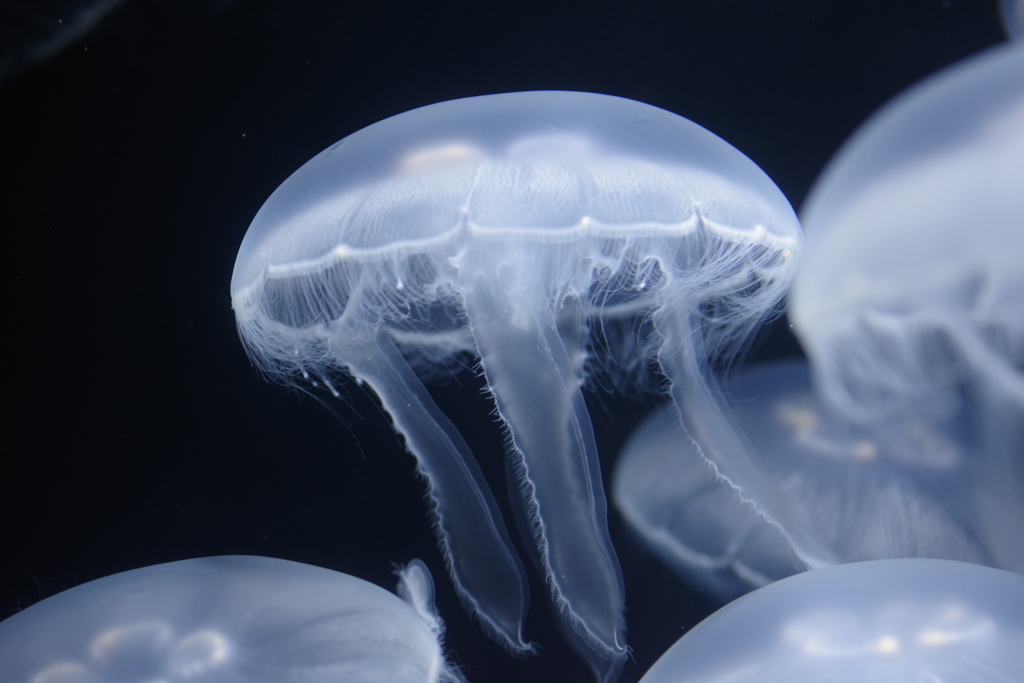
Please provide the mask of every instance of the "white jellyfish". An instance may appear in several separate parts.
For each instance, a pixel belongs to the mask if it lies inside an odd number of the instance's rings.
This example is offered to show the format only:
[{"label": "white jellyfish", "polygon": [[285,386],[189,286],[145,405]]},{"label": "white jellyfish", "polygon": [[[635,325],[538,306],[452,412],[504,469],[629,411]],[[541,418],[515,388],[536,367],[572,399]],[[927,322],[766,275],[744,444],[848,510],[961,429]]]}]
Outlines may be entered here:
[{"label": "white jellyfish", "polygon": [[458,355],[477,359],[508,435],[507,450],[517,475],[538,556],[555,605],[583,646],[598,677],[609,677],[625,656],[622,578],[607,531],[606,505],[592,427],[581,390],[590,367],[603,361],[592,334],[619,320],[653,322],[644,347],[658,362],[690,427],[704,436],[707,454],[725,476],[759,494],[766,517],[786,512],[722,428],[724,424],[708,371],[708,357],[730,353],[774,309],[791,279],[801,230],[785,197],[756,165],[718,137],[681,117],[634,101],[588,93],[526,92],[465,99],[428,106],[367,127],[322,152],[283,183],[258,212],[239,250],[230,289],[240,335],[253,361],[274,379],[288,383],[307,377],[330,386],[340,370],[373,387],[426,479],[441,550],[463,603],[493,637],[515,653],[530,650],[520,631],[526,603],[523,573],[490,493],[464,440],[435,404],[419,379]]},{"label": "white jellyfish", "polygon": [[810,683],[890,683],[922,682],[967,683],[1024,680],[1024,576],[1000,570],[945,560],[907,559],[854,563],[810,571],[778,581],[726,605],[682,637],[650,669],[640,683],[767,683],[800,681]]},{"label": "white jellyfish", "polygon": [[[897,98],[865,124],[832,161],[811,193],[804,215],[808,238],[795,282],[791,317],[809,356],[818,396],[812,395],[806,370],[793,366],[753,372],[735,385],[733,430],[791,513],[787,516],[828,549],[836,561],[907,557],[962,559],[1024,573],[1024,313],[1024,49],[1015,45],[994,49],[936,75]],[[747,489],[733,494],[700,466],[667,418],[658,418],[634,438],[617,487],[617,499],[628,520],[674,564],[724,595],[746,590],[800,569],[788,540],[757,517],[758,493]],[[673,488],[662,483],[670,469],[681,483]],[[687,462],[674,461],[666,454],[672,449]]]},{"label": "white jellyfish", "polygon": [[1024,473],[1024,245],[1024,46],[1013,44],[994,48],[941,72],[902,94],[863,125],[829,164],[812,191],[803,213],[809,241],[793,289],[791,319],[809,356],[817,388],[831,405],[883,441],[891,438],[892,428],[909,420],[941,425],[964,419],[978,433],[970,448],[987,458],[990,533],[1001,536],[999,565],[1024,572],[1024,501],[1014,492]]},{"label": "white jellyfish", "polygon": [[169,683],[276,683],[284,680],[311,683],[459,683],[464,679],[444,658],[440,640],[445,627],[433,608],[433,587],[428,569],[417,559],[400,571],[399,598],[378,586],[339,572],[283,560],[249,556],[226,556],[187,560],[133,570],[83,584],[42,601],[0,623],[0,666],[4,683],[135,683],[142,681]]},{"label": "white jellyfish", "polygon": [[[728,394],[736,431],[748,438],[753,461],[782,494],[795,518],[842,562],[915,557],[961,560],[1013,570],[999,563],[1014,549],[1001,548],[1000,519],[990,519],[991,510],[1014,505],[1013,500],[990,503],[992,479],[1001,461],[975,449],[972,429],[962,419],[943,424],[905,418],[887,427],[884,443],[875,438],[876,432],[851,422],[815,395],[806,361],[794,360],[758,366],[741,372],[728,384]],[[616,465],[612,497],[626,520],[652,550],[688,580],[723,598],[730,598],[804,569],[786,538],[707,468],[680,430],[674,409],[664,408],[653,415],[632,435]],[[1024,480],[1005,488],[1016,498],[1024,497]]]},{"label": "white jellyfish", "polygon": [[978,390],[1024,404],[1024,374],[1021,369],[1024,334],[1024,235],[1024,77],[1024,48],[1016,44],[995,48],[932,76],[895,99],[865,123],[834,157],[813,188],[802,214],[808,238],[804,261],[794,285],[791,316],[827,397],[852,417],[875,416],[894,409],[942,415],[960,402],[955,396],[964,382],[978,383]]}]

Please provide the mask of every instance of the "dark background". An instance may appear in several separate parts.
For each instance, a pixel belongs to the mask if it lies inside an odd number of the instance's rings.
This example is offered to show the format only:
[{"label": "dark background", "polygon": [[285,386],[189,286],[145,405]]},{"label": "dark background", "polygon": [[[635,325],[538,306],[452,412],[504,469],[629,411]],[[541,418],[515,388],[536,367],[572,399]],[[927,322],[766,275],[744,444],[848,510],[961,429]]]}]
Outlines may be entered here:
[{"label": "dark background", "polygon": [[[421,557],[434,572],[451,654],[472,683],[507,681],[589,681],[589,672],[559,641],[540,579],[532,573],[533,601],[526,634],[543,648],[540,657],[516,662],[487,640],[459,607],[435,546],[413,465],[371,397],[349,384],[342,400],[312,398],[264,382],[250,365],[235,333],[228,292],[235,252],[253,215],[277,185],[319,150],[366,125],[414,107],[470,95],[537,89],[587,90],[633,98],[685,115],[731,142],[761,166],[798,207],[825,162],[856,125],[890,97],[929,73],[1001,40],[995,0],[674,0],[667,2],[284,0],[128,0],[48,62],[17,65],[0,84],[0,239],[3,245],[4,403],[0,472],[0,616],[6,616],[56,592],[110,574],[156,563],[217,554],[262,554],[329,567],[393,588],[392,563]],[[625,574],[630,642],[635,652],[622,681],[636,681],[663,650],[714,608],[636,546],[612,510],[610,524]],[[438,402],[466,434],[504,504],[501,438],[476,378],[464,376],[437,389]],[[594,393],[589,398],[607,475],[627,432],[658,402]],[[752,360],[799,352],[778,323],[752,352]],[[4,3],[0,35],[19,37],[16,15]]]}]

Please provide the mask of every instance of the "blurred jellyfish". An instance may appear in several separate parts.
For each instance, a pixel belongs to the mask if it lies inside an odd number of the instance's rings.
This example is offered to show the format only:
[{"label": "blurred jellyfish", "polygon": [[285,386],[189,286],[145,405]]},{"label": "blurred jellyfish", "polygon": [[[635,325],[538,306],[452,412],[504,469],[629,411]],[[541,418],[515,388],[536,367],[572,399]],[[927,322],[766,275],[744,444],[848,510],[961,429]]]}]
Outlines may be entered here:
[{"label": "blurred jellyfish", "polygon": [[806,572],[766,586],[725,606],[677,641],[642,678],[640,683],[754,683],[825,681],[832,683],[869,683],[1024,681],[1024,576],[970,564],[942,560],[908,559],[855,563]]},{"label": "blurred jellyfish", "polygon": [[592,427],[581,390],[590,369],[606,360],[600,333],[619,320],[628,329],[642,319],[654,324],[641,346],[656,357],[688,419],[707,439],[709,453],[725,476],[759,493],[767,517],[785,511],[724,433],[706,359],[733,351],[781,299],[792,276],[800,228],[785,197],[755,164],[714,134],[674,114],[630,100],[588,93],[528,92],[472,98],[432,105],[388,119],[351,135],[314,158],[283,183],[260,209],[240,247],[230,289],[241,338],[254,362],[274,379],[289,383],[305,377],[330,387],[340,368],[374,389],[426,478],[441,549],[462,601],[493,637],[515,653],[529,650],[520,633],[526,601],[523,574],[495,504],[466,443],[432,400],[418,376],[477,357],[508,436],[508,446],[543,571],[560,614],[591,653],[589,662],[599,678],[610,677],[625,655],[622,576],[607,532],[606,505]]},{"label": "blurred jellyfish", "polygon": [[794,287],[791,317],[829,398],[853,416],[875,415],[912,405],[915,412],[942,414],[959,401],[950,398],[968,378],[977,378],[980,386],[1014,400],[1024,400],[1024,377],[1020,371],[1024,346],[1024,247],[1024,192],[1024,47],[1013,45],[995,48],[933,76],[890,103],[858,130],[826,168],[813,189],[803,213],[809,236],[804,261]]},{"label": "blurred jellyfish", "polygon": [[[24,2],[8,0],[0,3],[0,86],[7,79],[55,57],[89,36],[104,24],[107,17],[123,4],[125,0],[35,0]],[[222,11],[241,0],[208,0],[212,11]]]},{"label": "blurred jellyfish", "polygon": [[1018,40],[1024,37],[1024,0],[1000,0],[1001,20],[1007,34],[1011,39]]},{"label": "blurred jellyfish", "polygon": [[[885,443],[874,438],[877,432],[849,422],[814,394],[806,361],[785,361],[743,371],[730,383],[728,392],[737,431],[748,438],[755,463],[782,494],[791,510],[791,517],[803,525],[842,562],[919,557],[966,561],[999,567],[1010,551],[999,547],[1001,520],[987,517],[991,510],[1012,508],[1014,500],[989,502],[991,470],[1000,461],[972,448],[975,440],[970,425],[959,419],[941,425],[905,418],[887,426]],[[612,498],[630,525],[660,557],[689,580],[725,600],[802,570],[801,564],[786,538],[705,466],[681,431],[673,409],[663,409],[647,420],[629,440],[616,466]],[[1007,489],[1016,498],[1024,497],[1024,480]]]},{"label": "blurred jellyfish", "polygon": [[277,683],[281,681],[368,683],[456,683],[464,679],[443,658],[440,639],[445,627],[433,608],[433,588],[428,569],[416,559],[400,572],[399,591],[406,601],[372,584],[348,575],[290,561],[248,556],[227,556],[188,560],[143,568],[103,578],[60,593],[0,622],[0,659],[5,683],[134,683],[145,681],[168,683]]},{"label": "blurred jellyfish", "polygon": [[875,431],[876,439],[890,439],[889,427],[910,421],[943,424],[966,418],[978,434],[970,449],[986,455],[990,532],[1003,538],[995,545],[1005,554],[996,564],[1024,572],[1024,500],[1011,489],[1024,475],[1024,255],[1024,46],[1012,44],[992,49],[933,76],[887,105],[853,136],[830,163],[812,191],[803,215],[809,239],[793,292],[791,316],[811,363],[817,389],[843,415]]},{"label": "blurred jellyfish", "polygon": [[122,4],[123,0],[47,0],[30,3],[3,3],[0,7],[0,83],[6,78],[39,63],[50,59],[95,29],[110,12]]}]

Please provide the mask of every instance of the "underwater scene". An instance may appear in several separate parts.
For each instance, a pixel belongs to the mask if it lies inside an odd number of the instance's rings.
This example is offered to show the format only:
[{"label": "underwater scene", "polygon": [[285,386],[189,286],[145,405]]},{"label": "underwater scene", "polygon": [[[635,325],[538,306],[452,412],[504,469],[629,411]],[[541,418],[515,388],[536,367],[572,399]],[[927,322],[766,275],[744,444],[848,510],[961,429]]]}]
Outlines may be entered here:
[{"label": "underwater scene", "polygon": [[6,485],[0,540],[0,671],[13,683],[320,681],[1024,681],[1024,88],[1022,2],[804,3],[515,3],[125,2],[1,6],[0,147],[11,296],[12,400],[0,473]]}]

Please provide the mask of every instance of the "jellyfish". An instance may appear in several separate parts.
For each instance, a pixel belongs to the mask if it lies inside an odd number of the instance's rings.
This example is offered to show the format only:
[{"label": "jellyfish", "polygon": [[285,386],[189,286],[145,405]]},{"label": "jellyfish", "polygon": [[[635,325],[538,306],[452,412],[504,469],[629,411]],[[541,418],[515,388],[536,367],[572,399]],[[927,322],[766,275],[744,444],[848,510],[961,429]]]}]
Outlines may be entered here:
[{"label": "jellyfish", "polygon": [[[728,382],[729,406],[737,432],[745,438],[754,461],[788,502],[793,516],[842,562],[920,557],[963,561],[999,567],[1008,550],[998,547],[1000,520],[987,517],[991,507],[1003,509],[1024,495],[1024,480],[1005,488],[1013,497],[989,506],[992,458],[976,448],[971,426],[963,419],[940,424],[904,419],[887,426],[884,443],[875,438],[876,431],[850,421],[821,400],[813,389],[806,360],[787,360],[746,369]],[[707,469],[683,434],[671,407],[656,412],[632,435],[616,465],[612,495],[617,507],[637,535],[684,579],[725,600],[801,571],[801,563],[784,536]]]},{"label": "jellyfish", "polygon": [[925,681],[1024,681],[1024,577],[1011,572],[948,560],[904,559],[845,564],[802,573],[768,585],[725,606],[682,637],[647,672],[640,683],[673,683],[823,681],[851,683]]},{"label": "jellyfish", "polygon": [[[422,107],[357,131],[312,159],[278,187],[256,215],[240,247],[230,287],[240,337],[254,363],[272,378],[290,385],[306,379],[333,390],[342,371],[373,389],[415,459],[428,488],[428,499],[442,554],[463,604],[491,636],[515,654],[531,651],[522,634],[526,591],[523,570],[478,465],[462,437],[433,401],[423,382],[445,367],[476,362],[507,435],[506,452],[516,478],[536,555],[558,612],[587,651],[597,678],[610,678],[625,656],[622,576],[607,532],[607,509],[593,430],[582,391],[590,372],[613,357],[608,330],[619,324],[636,331],[633,341],[666,376],[690,426],[707,436],[723,426],[708,359],[728,354],[773,310],[789,286],[800,242],[800,226],[784,195],[754,163],[726,142],[692,122],[658,108],[617,97],[577,92],[525,92],[469,98]],[[764,516],[786,513],[767,485],[724,435],[705,441],[719,471],[738,486],[759,492]],[[803,537],[793,547],[809,548]]]},{"label": "jellyfish", "polygon": [[93,31],[124,0],[61,0],[51,3],[34,3],[23,7],[3,6],[4,22],[0,29],[4,39],[0,46],[0,84],[8,77],[51,59]]},{"label": "jellyfish", "polygon": [[876,440],[895,438],[890,427],[911,421],[943,425],[965,418],[977,434],[971,447],[988,461],[986,486],[992,535],[1001,535],[999,566],[1024,571],[1024,501],[1012,490],[1024,477],[1024,198],[1024,49],[1016,43],[991,49],[939,73],[898,97],[862,126],[831,161],[815,185],[802,213],[808,236],[803,262],[793,287],[790,317],[810,360],[817,389],[842,415],[875,431]]},{"label": "jellyfish", "polygon": [[441,644],[444,625],[433,606],[433,582],[425,565],[416,559],[400,570],[399,597],[373,584],[345,574],[295,562],[256,556],[224,556],[186,560],[142,568],[95,580],[50,597],[0,623],[0,654],[5,680],[11,683],[124,683],[142,681],[170,683],[207,683],[301,681],[344,681],[354,683],[459,683],[465,679],[445,661]]}]

